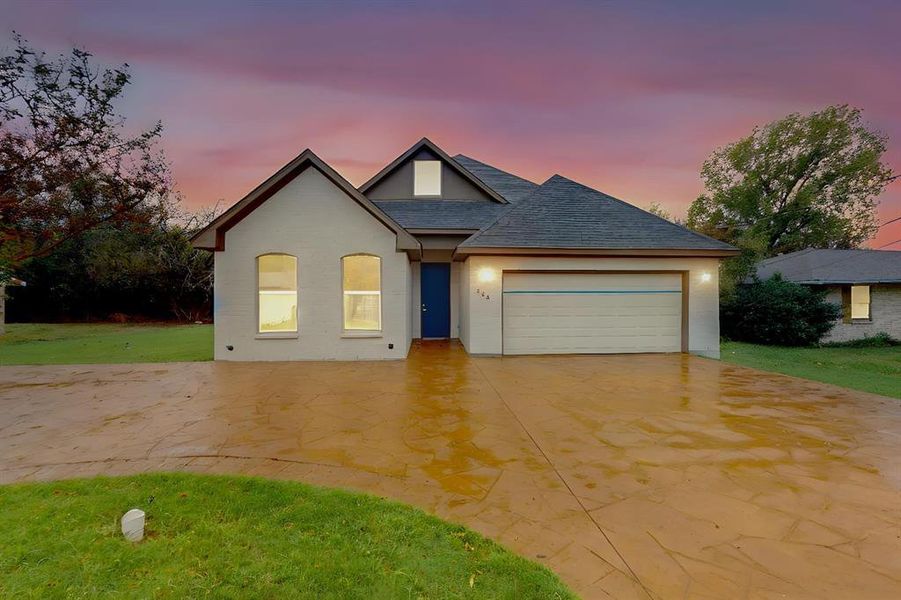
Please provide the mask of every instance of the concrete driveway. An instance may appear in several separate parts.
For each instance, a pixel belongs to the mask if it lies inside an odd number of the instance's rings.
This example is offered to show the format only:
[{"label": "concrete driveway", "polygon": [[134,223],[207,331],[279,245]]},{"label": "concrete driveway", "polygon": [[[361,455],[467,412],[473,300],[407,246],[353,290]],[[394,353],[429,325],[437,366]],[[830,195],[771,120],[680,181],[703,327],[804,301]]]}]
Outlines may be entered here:
[{"label": "concrete driveway", "polygon": [[443,517],[466,524],[526,556],[551,566],[583,597],[648,598],[890,598],[901,591],[901,402],[683,355],[488,358],[472,359],[456,346],[440,343],[416,347],[406,363],[217,363],[0,368],[0,481],[7,482],[167,469],[254,474],[364,490],[415,504]]}]

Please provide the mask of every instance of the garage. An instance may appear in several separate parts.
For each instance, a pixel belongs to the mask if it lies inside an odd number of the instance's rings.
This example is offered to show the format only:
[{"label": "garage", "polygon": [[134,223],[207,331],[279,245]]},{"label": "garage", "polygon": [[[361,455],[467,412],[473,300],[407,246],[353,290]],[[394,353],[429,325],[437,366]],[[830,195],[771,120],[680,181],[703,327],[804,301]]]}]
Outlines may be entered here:
[{"label": "garage", "polygon": [[680,352],[682,348],[682,276],[681,272],[663,273],[658,272],[614,273],[561,271],[555,272],[506,272],[503,276],[503,353],[509,355],[536,354],[572,354]]}]

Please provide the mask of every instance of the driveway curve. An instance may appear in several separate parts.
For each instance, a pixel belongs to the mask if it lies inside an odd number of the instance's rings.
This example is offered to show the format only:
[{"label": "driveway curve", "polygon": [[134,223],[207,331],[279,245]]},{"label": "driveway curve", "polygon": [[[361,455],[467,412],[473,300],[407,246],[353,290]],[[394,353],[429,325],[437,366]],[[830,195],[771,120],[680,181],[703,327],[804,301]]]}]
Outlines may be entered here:
[{"label": "driveway curve", "polygon": [[685,355],[471,358],[454,343],[416,344],[407,361],[368,363],[207,363],[18,367],[0,367],[0,483],[169,470],[252,474],[362,490],[404,501],[470,527],[553,569],[585,598],[896,598],[901,582],[901,405],[895,400]]}]

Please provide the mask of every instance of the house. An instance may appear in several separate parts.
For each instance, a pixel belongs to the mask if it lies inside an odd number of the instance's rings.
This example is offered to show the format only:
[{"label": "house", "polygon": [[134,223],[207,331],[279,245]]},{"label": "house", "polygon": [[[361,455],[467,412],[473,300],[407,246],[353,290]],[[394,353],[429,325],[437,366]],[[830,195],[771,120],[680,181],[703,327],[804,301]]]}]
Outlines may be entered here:
[{"label": "house", "polygon": [[828,290],[827,299],[843,308],[843,317],[826,337],[826,341],[844,341],[863,338],[884,332],[895,338],[901,338],[901,251],[854,249],[807,249],[770,258],[758,263],[756,274],[761,279],[766,279],[779,272],[785,280]]},{"label": "house", "polygon": [[215,358],[226,360],[365,360],[405,358],[413,338],[456,338],[473,355],[576,353],[690,352],[715,357],[719,355],[718,268],[720,259],[737,253],[731,246],[691,231],[557,174],[540,185],[462,155],[451,156],[424,138],[357,189],[308,149],[302,153],[193,237],[194,246],[215,251]]}]

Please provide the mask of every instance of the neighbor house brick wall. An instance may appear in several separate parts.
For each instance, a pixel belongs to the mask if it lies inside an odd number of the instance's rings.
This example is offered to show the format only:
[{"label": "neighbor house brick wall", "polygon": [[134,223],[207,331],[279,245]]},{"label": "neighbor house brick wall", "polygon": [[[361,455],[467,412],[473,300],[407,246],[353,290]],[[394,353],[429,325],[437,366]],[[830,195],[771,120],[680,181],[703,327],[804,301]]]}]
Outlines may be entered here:
[{"label": "neighbor house brick wall", "polygon": [[[225,250],[215,253],[215,358],[225,360],[317,360],[400,359],[406,357],[411,339],[411,320],[412,275],[406,253],[396,251],[396,235],[314,168],[308,168],[226,233]],[[284,253],[296,256],[298,261],[299,331],[295,339],[259,339],[257,318],[257,256],[267,253]],[[382,332],[380,337],[356,338],[343,336],[343,309],[341,271],[341,257],[356,253],[366,253],[381,256]]]},{"label": "neighbor house brick wall", "polygon": [[[847,341],[872,336],[883,331],[897,339],[901,339],[901,284],[874,284],[870,286],[871,318],[870,322],[859,322],[845,323],[842,318],[837,321],[835,326],[827,335],[824,341]],[[842,286],[830,286],[826,299],[842,307]]]},{"label": "neighbor house brick wall", "polygon": [[[689,352],[711,357],[719,357],[718,259],[701,258],[590,258],[507,256],[470,256],[461,272],[462,316],[460,338],[467,350],[474,354],[496,355],[502,353],[502,270],[586,270],[609,271],[689,271],[689,312],[688,316]],[[485,267],[493,269],[498,274],[492,282],[478,282],[478,272]],[[703,273],[709,273],[712,278],[705,283],[701,280]]]}]

